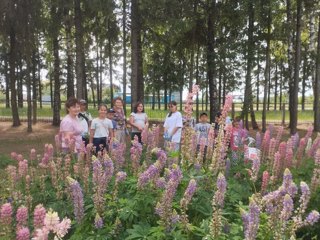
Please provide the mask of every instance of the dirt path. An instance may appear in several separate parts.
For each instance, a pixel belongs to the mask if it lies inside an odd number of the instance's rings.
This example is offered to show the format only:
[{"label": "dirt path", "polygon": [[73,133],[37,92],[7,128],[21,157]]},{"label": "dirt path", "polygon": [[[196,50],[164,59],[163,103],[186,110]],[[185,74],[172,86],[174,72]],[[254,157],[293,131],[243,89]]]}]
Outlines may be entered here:
[{"label": "dirt path", "polygon": [[21,126],[17,127],[12,127],[12,123],[8,122],[0,122],[0,154],[9,155],[13,151],[20,153],[27,156],[30,151],[30,149],[35,148],[37,152],[42,153],[45,143],[54,143],[54,136],[58,131],[58,127],[54,127],[49,123],[39,123],[33,126],[33,133],[27,133],[27,123],[23,122]]}]

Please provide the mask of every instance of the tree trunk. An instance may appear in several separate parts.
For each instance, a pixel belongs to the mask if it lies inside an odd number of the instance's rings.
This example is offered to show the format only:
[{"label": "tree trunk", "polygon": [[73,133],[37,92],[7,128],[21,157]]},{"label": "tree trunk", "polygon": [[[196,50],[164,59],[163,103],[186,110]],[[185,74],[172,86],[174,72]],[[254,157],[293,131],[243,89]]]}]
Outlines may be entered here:
[{"label": "tree trunk", "polygon": [[[30,72],[31,66],[31,54],[29,50],[27,50],[26,53],[26,81],[27,99],[27,132],[32,132],[32,109],[31,92],[31,79],[30,75],[31,71]],[[26,40],[27,38],[27,42],[29,37],[27,33]],[[28,31],[27,29],[26,31]],[[27,28],[28,30],[28,27]]]},{"label": "tree trunk", "polygon": [[73,52],[72,29],[72,24],[71,17],[69,14],[69,9],[66,10],[68,10],[65,14],[65,24],[66,40],[66,44],[67,64],[66,68],[67,74],[67,99],[73,96],[75,96],[74,85],[73,63]]},{"label": "tree trunk", "polygon": [[158,106],[158,110],[162,109],[161,108],[161,102],[160,91],[158,88],[157,94]]},{"label": "tree trunk", "polygon": [[282,94],[283,89],[283,85],[284,85],[283,81],[283,77],[284,71],[283,64],[281,61],[281,65],[280,68],[281,66],[280,80],[279,93],[280,91],[279,95],[280,93],[279,100],[279,110],[282,110],[282,105],[283,99],[282,101],[283,92]]},{"label": "tree trunk", "polygon": [[[113,87],[113,65],[112,61],[113,57],[112,49],[111,36],[109,35],[108,43],[108,47],[109,57],[108,55],[109,63],[109,69],[110,85],[110,94],[111,102],[114,98]],[[108,21],[108,31],[110,31],[110,21]],[[126,98],[124,98],[123,101],[126,101]]]},{"label": "tree trunk", "polygon": [[319,132],[320,132],[320,15],[319,17],[318,30],[317,49],[316,69],[315,87],[314,104],[314,110],[315,108],[314,115],[314,131]]},{"label": "tree trunk", "polygon": [[38,49],[38,57],[39,55],[38,60],[38,79],[37,77],[38,85],[39,97],[40,109],[42,109],[42,87],[40,74],[41,68],[40,60],[41,62],[40,58],[40,54]]},{"label": "tree trunk", "polygon": [[217,101],[217,89],[215,77],[216,72],[215,57],[215,30],[216,32],[215,25],[215,19],[216,15],[215,12],[216,6],[216,2],[215,0],[211,0],[208,9],[208,18],[207,22],[208,26],[207,37],[207,73],[209,85],[210,105],[210,122],[214,123],[215,119],[215,116],[218,110]]},{"label": "tree trunk", "polygon": [[5,102],[6,108],[10,108],[10,78],[8,72],[9,71],[8,66],[8,54],[5,54],[4,63],[4,68],[5,82],[6,84],[5,93],[6,98]]},{"label": "tree trunk", "polygon": [[275,77],[275,85],[274,100],[274,111],[278,110],[277,109],[277,105],[278,89],[278,65],[276,62]]},{"label": "tree trunk", "polygon": [[259,97],[260,93],[260,73],[261,69],[260,64],[260,52],[258,49],[257,56],[257,64],[258,70],[257,74],[257,78],[256,82],[257,80],[256,87],[257,87],[256,92],[256,111],[259,111],[259,107],[260,101]]},{"label": "tree trunk", "polygon": [[265,132],[266,130],[266,118],[267,102],[267,98],[269,86],[268,87],[270,80],[270,51],[271,25],[272,21],[271,16],[271,11],[270,0],[268,2],[268,7],[269,7],[268,11],[267,28],[267,37],[266,42],[267,40],[266,53],[266,61],[265,74],[264,94],[263,102],[262,121],[262,131]]},{"label": "tree trunk", "polygon": [[[96,37],[96,43],[97,41],[96,50],[96,78],[95,76],[96,82],[97,98],[98,106],[100,103],[100,91],[99,87],[100,89],[99,80],[100,79],[99,76],[100,71],[99,68],[100,70],[99,63],[99,43],[97,35]],[[94,104],[94,108],[96,107]]]},{"label": "tree trunk", "polygon": [[60,124],[60,70],[59,47],[59,43],[57,36],[52,39],[53,41],[53,46],[54,66],[53,72],[54,80],[54,92],[53,111],[53,121],[52,125],[55,126],[59,126]]},{"label": "tree trunk", "polygon": [[[288,71],[287,75],[289,84],[289,109],[290,115],[293,110],[292,108],[293,104],[293,97],[294,99],[293,92],[294,85],[293,76],[293,59],[292,55],[293,51],[293,45],[294,37],[292,27],[292,23],[293,21],[291,11],[292,13],[291,4],[291,0],[286,0],[287,4],[286,8],[287,16],[287,28],[288,36],[287,34],[288,47],[287,51],[288,61]],[[292,127],[292,123],[291,118],[289,124],[290,130]]]},{"label": "tree trunk", "polygon": [[18,65],[19,69],[19,72],[18,77],[19,75],[18,82],[17,90],[18,92],[18,106],[19,108],[23,108],[23,99],[24,101],[23,94],[23,79],[24,75],[23,70],[23,66],[21,52],[19,58],[20,56],[19,67]]},{"label": "tree trunk", "polygon": [[290,114],[290,133],[294,135],[297,131],[298,109],[298,101],[299,79],[300,63],[301,59],[301,29],[302,7],[302,0],[297,0],[297,12],[296,31],[295,48],[294,77],[292,93],[292,104]]},{"label": "tree trunk", "polygon": [[85,99],[87,94],[86,84],[85,65],[84,43],[83,36],[82,15],[81,4],[81,0],[74,0],[74,12],[75,32],[76,54],[76,71],[77,81],[76,85],[77,89],[77,95],[76,95],[78,99]]},{"label": "tree trunk", "polygon": [[37,74],[37,58],[36,53],[37,52],[33,51],[32,64],[32,84],[33,82],[32,90],[33,94],[32,95],[32,103],[33,109],[32,111],[33,115],[32,120],[33,118],[32,123],[35,124],[37,123],[37,95],[38,91],[37,87],[38,83]]},{"label": "tree trunk", "polygon": [[247,60],[246,80],[245,91],[245,92],[243,108],[242,115],[242,119],[245,119],[245,125],[246,129],[249,129],[248,115],[250,109],[250,113],[252,125],[253,128],[256,129],[258,128],[255,118],[255,114],[253,110],[253,100],[252,91],[251,74],[253,66],[254,56],[254,49],[255,45],[253,36],[254,26],[254,11],[253,4],[252,0],[249,2],[248,11],[249,17],[248,38]]},{"label": "tree trunk", "polygon": [[131,70],[132,68],[131,77],[131,111],[133,107],[133,104],[139,101],[143,101],[144,95],[144,89],[143,70],[142,65],[143,67],[142,55],[141,32],[142,25],[140,17],[140,11],[139,0],[132,0],[131,5],[131,62]]},{"label": "tree trunk", "polygon": [[[126,0],[122,0],[123,7],[122,12],[123,12],[122,25],[122,31],[123,37],[122,41],[123,51],[123,89],[124,111],[126,115],[126,97],[127,79],[127,33],[127,28],[126,30],[127,24],[126,25],[127,16],[126,5]],[[154,108],[154,102],[153,104],[153,110]]]},{"label": "tree trunk", "polygon": [[17,49],[16,47],[17,43],[15,31],[13,27],[11,27],[10,32],[10,53],[9,57],[10,77],[11,99],[11,107],[12,111],[13,125],[11,126],[16,127],[21,125],[21,124],[18,111],[17,101],[16,82],[15,67],[16,69],[16,59]]},{"label": "tree trunk", "polygon": [[304,111],[305,109],[305,96],[306,86],[307,70],[307,49],[305,49],[304,59],[303,61],[303,65],[302,69],[303,67],[302,82],[302,91],[301,95],[302,93],[301,104],[301,110]]},{"label": "tree trunk", "polygon": [[152,94],[152,110],[155,110],[155,99],[156,101],[155,96],[155,90],[153,87]]},{"label": "tree trunk", "polygon": [[[199,64],[200,48],[200,44],[198,43],[197,51],[196,62],[196,85],[199,85],[200,76],[199,75]],[[198,123],[199,115],[199,91],[196,96],[196,119]],[[182,101],[181,102],[182,104]]]},{"label": "tree trunk", "polygon": [[[272,87],[271,82],[271,75],[269,72],[269,77],[270,75],[269,80],[268,86],[267,101],[267,110],[270,111],[270,101],[271,87]],[[271,65],[269,70],[271,71]]]}]

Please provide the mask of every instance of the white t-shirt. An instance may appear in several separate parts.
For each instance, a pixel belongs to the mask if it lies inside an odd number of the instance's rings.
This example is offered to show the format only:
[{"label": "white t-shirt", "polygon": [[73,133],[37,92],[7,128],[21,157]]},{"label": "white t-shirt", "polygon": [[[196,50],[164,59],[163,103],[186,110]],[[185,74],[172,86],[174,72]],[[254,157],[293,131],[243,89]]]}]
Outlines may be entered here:
[{"label": "white t-shirt", "polygon": [[168,133],[171,135],[174,128],[177,127],[178,127],[178,129],[174,135],[173,134],[171,142],[180,143],[181,138],[181,134],[183,125],[182,117],[181,113],[177,111],[178,112],[173,113],[169,118],[169,113],[167,116],[164,123],[164,128],[167,129]]},{"label": "white t-shirt", "polygon": [[[144,129],[147,118],[147,117],[146,113],[136,113],[132,112],[130,116],[133,116],[134,121],[133,121],[135,125],[137,125],[143,129]],[[132,132],[141,132],[134,126],[132,126]]]},{"label": "white t-shirt", "polygon": [[91,129],[95,130],[94,132],[94,136],[92,137],[97,138],[108,137],[109,135],[109,129],[113,129],[113,125],[111,120],[107,118],[103,119],[95,118],[94,120],[93,118],[91,125]]},{"label": "white t-shirt", "polygon": [[208,123],[197,123],[195,126],[195,130],[198,134],[198,144],[200,144],[200,140],[201,138],[205,138],[206,140],[206,146],[207,144],[208,138],[208,134],[211,127],[212,126]]},{"label": "white t-shirt", "polygon": [[81,112],[81,114],[85,116],[86,118],[87,116],[88,121],[87,123],[86,119],[79,114],[78,118],[81,125],[83,129],[83,131],[82,136],[84,137],[88,134],[89,130],[88,122],[92,121],[92,117],[90,113],[88,112]]}]

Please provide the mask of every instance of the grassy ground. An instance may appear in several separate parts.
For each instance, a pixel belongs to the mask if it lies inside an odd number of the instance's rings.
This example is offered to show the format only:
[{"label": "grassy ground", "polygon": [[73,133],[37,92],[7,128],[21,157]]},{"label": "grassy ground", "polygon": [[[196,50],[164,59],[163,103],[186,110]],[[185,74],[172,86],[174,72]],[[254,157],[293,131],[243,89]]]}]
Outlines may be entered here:
[{"label": "grassy ground", "polygon": [[[164,119],[168,111],[163,109],[157,110],[159,109],[152,110],[150,106],[146,106],[145,111],[149,117],[149,119],[153,119],[162,120]],[[311,122],[313,121],[314,111],[310,110],[306,110],[304,111],[299,111],[298,116],[298,120],[300,123]],[[48,105],[44,105],[42,109],[39,108],[37,111],[37,115],[40,119],[43,118],[52,118],[52,108]],[[282,121],[282,111],[276,110],[278,111],[267,111],[267,121],[272,122],[277,122]],[[4,116],[11,117],[11,108],[0,107],[0,119]],[[22,108],[19,108],[19,116],[23,117],[27,117],[27,108],[26,107]],[[97,109],[90,105],[89,110],[93,117],[97,116],[98,112]],[[262,121],[262,111],[255,111],[257,121]],[[285,122],[289,122],[289,111],[285,111]],[[65,110],[61,108],[61,116],[65,116]],[[236,109],[235,115],[240,115],[240,109]],[[200,112],[204,111],[200,107]]]}]

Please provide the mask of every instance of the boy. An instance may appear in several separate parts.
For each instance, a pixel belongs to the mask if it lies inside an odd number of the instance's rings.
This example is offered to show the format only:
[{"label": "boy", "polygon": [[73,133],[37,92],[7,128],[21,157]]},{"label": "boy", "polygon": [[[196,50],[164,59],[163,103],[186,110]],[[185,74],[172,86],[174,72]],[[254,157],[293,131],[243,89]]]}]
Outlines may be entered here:
[{"label": "boy", "polygon": [[78,118],[83,128],[82,136],[82,140],[85,144],[85,147],[89,142],[89,129],[91,125],[92,118],[91,114],[87,111],[87,104],[86,100],[82,99],[79,101],[80,105],[80,113],[78,114]]},{"label": "boy", "polygon": [[205,159],[207,150],[208,138],[208,134],[211,127],[211,125],[206,121],[208,121],[208,117],[207,113],[204,112],[200,114],[199,124],[198,122],[195,126],[195,130],[198,134],[198,138],[197,151],[199,151],[200,147],[200,142],[201,138],[204,138],[205,140],[204,159]]}]

